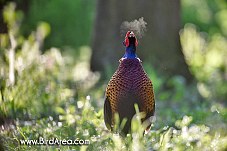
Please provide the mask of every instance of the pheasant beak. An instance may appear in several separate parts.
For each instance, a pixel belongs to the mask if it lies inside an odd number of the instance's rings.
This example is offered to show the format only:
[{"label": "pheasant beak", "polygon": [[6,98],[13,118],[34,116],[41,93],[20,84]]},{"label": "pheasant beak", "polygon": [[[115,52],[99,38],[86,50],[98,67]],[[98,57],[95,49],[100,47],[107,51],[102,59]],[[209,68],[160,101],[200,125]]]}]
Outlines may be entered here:
[{"label": "pheasant beak", "polygon": [[129,37],[135,37],[135,35],[133,31],[131,31],[129,35]]}]

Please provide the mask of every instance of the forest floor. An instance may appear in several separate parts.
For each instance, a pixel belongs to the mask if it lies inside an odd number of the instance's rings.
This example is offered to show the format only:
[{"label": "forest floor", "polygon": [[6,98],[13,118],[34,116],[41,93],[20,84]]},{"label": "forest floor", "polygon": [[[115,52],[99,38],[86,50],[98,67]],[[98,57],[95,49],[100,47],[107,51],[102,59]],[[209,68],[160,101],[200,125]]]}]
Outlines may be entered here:
[{"label": "forest floor", "polygon": [[[25,65],[23,72],[17,76],[17,82],[14,86],[4,90],[4,101],[1,106],[2,111],[7,115],[9,120],[4,119],[5,123],[2,123],[0,130],[1,142],[2,146],[7,150],[227,150],[227,128],[226,124],[227,116],[227,108],[219,103],[215,103],[205,99],[200,96],[195,83],[190,86],[185,85],[183,78],[178,76],[174,77],[167,81],[157,75],[149,65],[144,62],[144,67],[154,84],[156,103],[156,119],[150,132],[144,136],[141,125],[139,121],[133,121],[133,133],[124,138],[116,134],[111,133],[105,128],[103,113],[104,93],[108,80],[100,81],[98,73],[89,72],[88,59],[84,53],[89,53],[89,48],[83,47],[76,64],[69,55],[62,55],[58,50],[53,49],[36,56],[37,60],[33,60],[32,64]],[[162,90],[163,83],[168,83],[171,88],[167,90]],[[73,144],[75,140],[80,141],[83,145]],[[24,57],[24,62],[29,62],[30,57]],[[50,140],[48,145],[43,143],[44,140]],[[67,142],[60,145],[59,140]],[[34,55],[35,51],[34,52],[29,55]]]}]

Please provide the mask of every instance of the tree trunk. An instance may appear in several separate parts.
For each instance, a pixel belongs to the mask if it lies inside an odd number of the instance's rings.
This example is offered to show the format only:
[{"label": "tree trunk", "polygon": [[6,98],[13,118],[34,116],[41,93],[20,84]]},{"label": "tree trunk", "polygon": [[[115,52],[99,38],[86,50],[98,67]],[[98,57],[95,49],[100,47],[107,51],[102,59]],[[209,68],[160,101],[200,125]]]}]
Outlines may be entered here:
[{"label": "tree trunk", "polygon": [[179,37],[179,31],[181,26],[180,17],[180,0],[138,0],[126,0],[122,1],[118,0],[99,0],[97,4],[97,8],[96,21],[94,29],[92,45],[92,49],[93,51],[91,61],[91,69],[94,71],[105,71],[107,67],[112,66],[116,67],[118,64],[118,60],[123,56],[124,52],[124,48],[122,44],[124,37],[125,36],[121,37],[120,32],[120,26],[122,22],[126,20],[130,21],[144,17],[144,19],[147,23],[147,31],[142,39],[139,39],[139,45],[137,51],[138,55],[142,61],[150,63],[159,73],[165,76],[169,76],[180,75],[184,76],[188,82],[192,80],[192,76],[189,71],[182,52]]}]

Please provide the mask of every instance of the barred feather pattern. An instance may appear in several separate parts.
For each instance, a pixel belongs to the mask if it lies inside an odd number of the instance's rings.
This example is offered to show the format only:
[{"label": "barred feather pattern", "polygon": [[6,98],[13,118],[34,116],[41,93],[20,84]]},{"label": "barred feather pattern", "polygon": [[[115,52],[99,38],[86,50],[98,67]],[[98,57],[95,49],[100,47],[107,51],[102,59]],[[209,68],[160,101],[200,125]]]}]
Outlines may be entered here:
[{"label": "barred feather pattern", "polygon": [[123,133],[129,133],[131,126],[131,120],[135,113],[134,104],[138,104],[140,112],[146,113],[146,117],[142,119],[142,122],[154,115],[155,107],[155,102],[152,82],[149,78],[144,70],[140,61],[136,59],[125,59],[121,61],[119,66],[117,70],[112,77],[107,86],[105,95],[106,97],[104,107],[104,117],[107,128],[111,129],[111,127],[114,123],[113,115],[118,112],[121,122],[125,118],[127,118],[127,122],[123,130]]}]

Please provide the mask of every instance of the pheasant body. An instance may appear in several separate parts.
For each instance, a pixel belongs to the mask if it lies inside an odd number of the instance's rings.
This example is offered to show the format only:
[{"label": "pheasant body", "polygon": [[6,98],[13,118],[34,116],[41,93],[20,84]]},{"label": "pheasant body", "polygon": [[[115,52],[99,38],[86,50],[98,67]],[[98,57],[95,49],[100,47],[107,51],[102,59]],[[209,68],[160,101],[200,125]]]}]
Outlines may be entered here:
[{"label": "pheasant body", "polygon": [[122,131],[125,134],[129,133],[131,128],[131,121],[136,112],[133,104],[138,104],[139,111],[146,113],[146,117],[142,119],[142,123],[149,118],[154,115],[155,107],[155,102],[154,97],[153,86],[151,81],[145,72],[140,61],[136,58],[131,59],[123,59],[120,64],[117,70],[112,77],[107,86],[106,91],[106,96],[104,106],[104,118],[107,128],[111,129],[114,124],[114,114],[117,113],[119,114],[120,122],[126,117],[127,121]]}]

